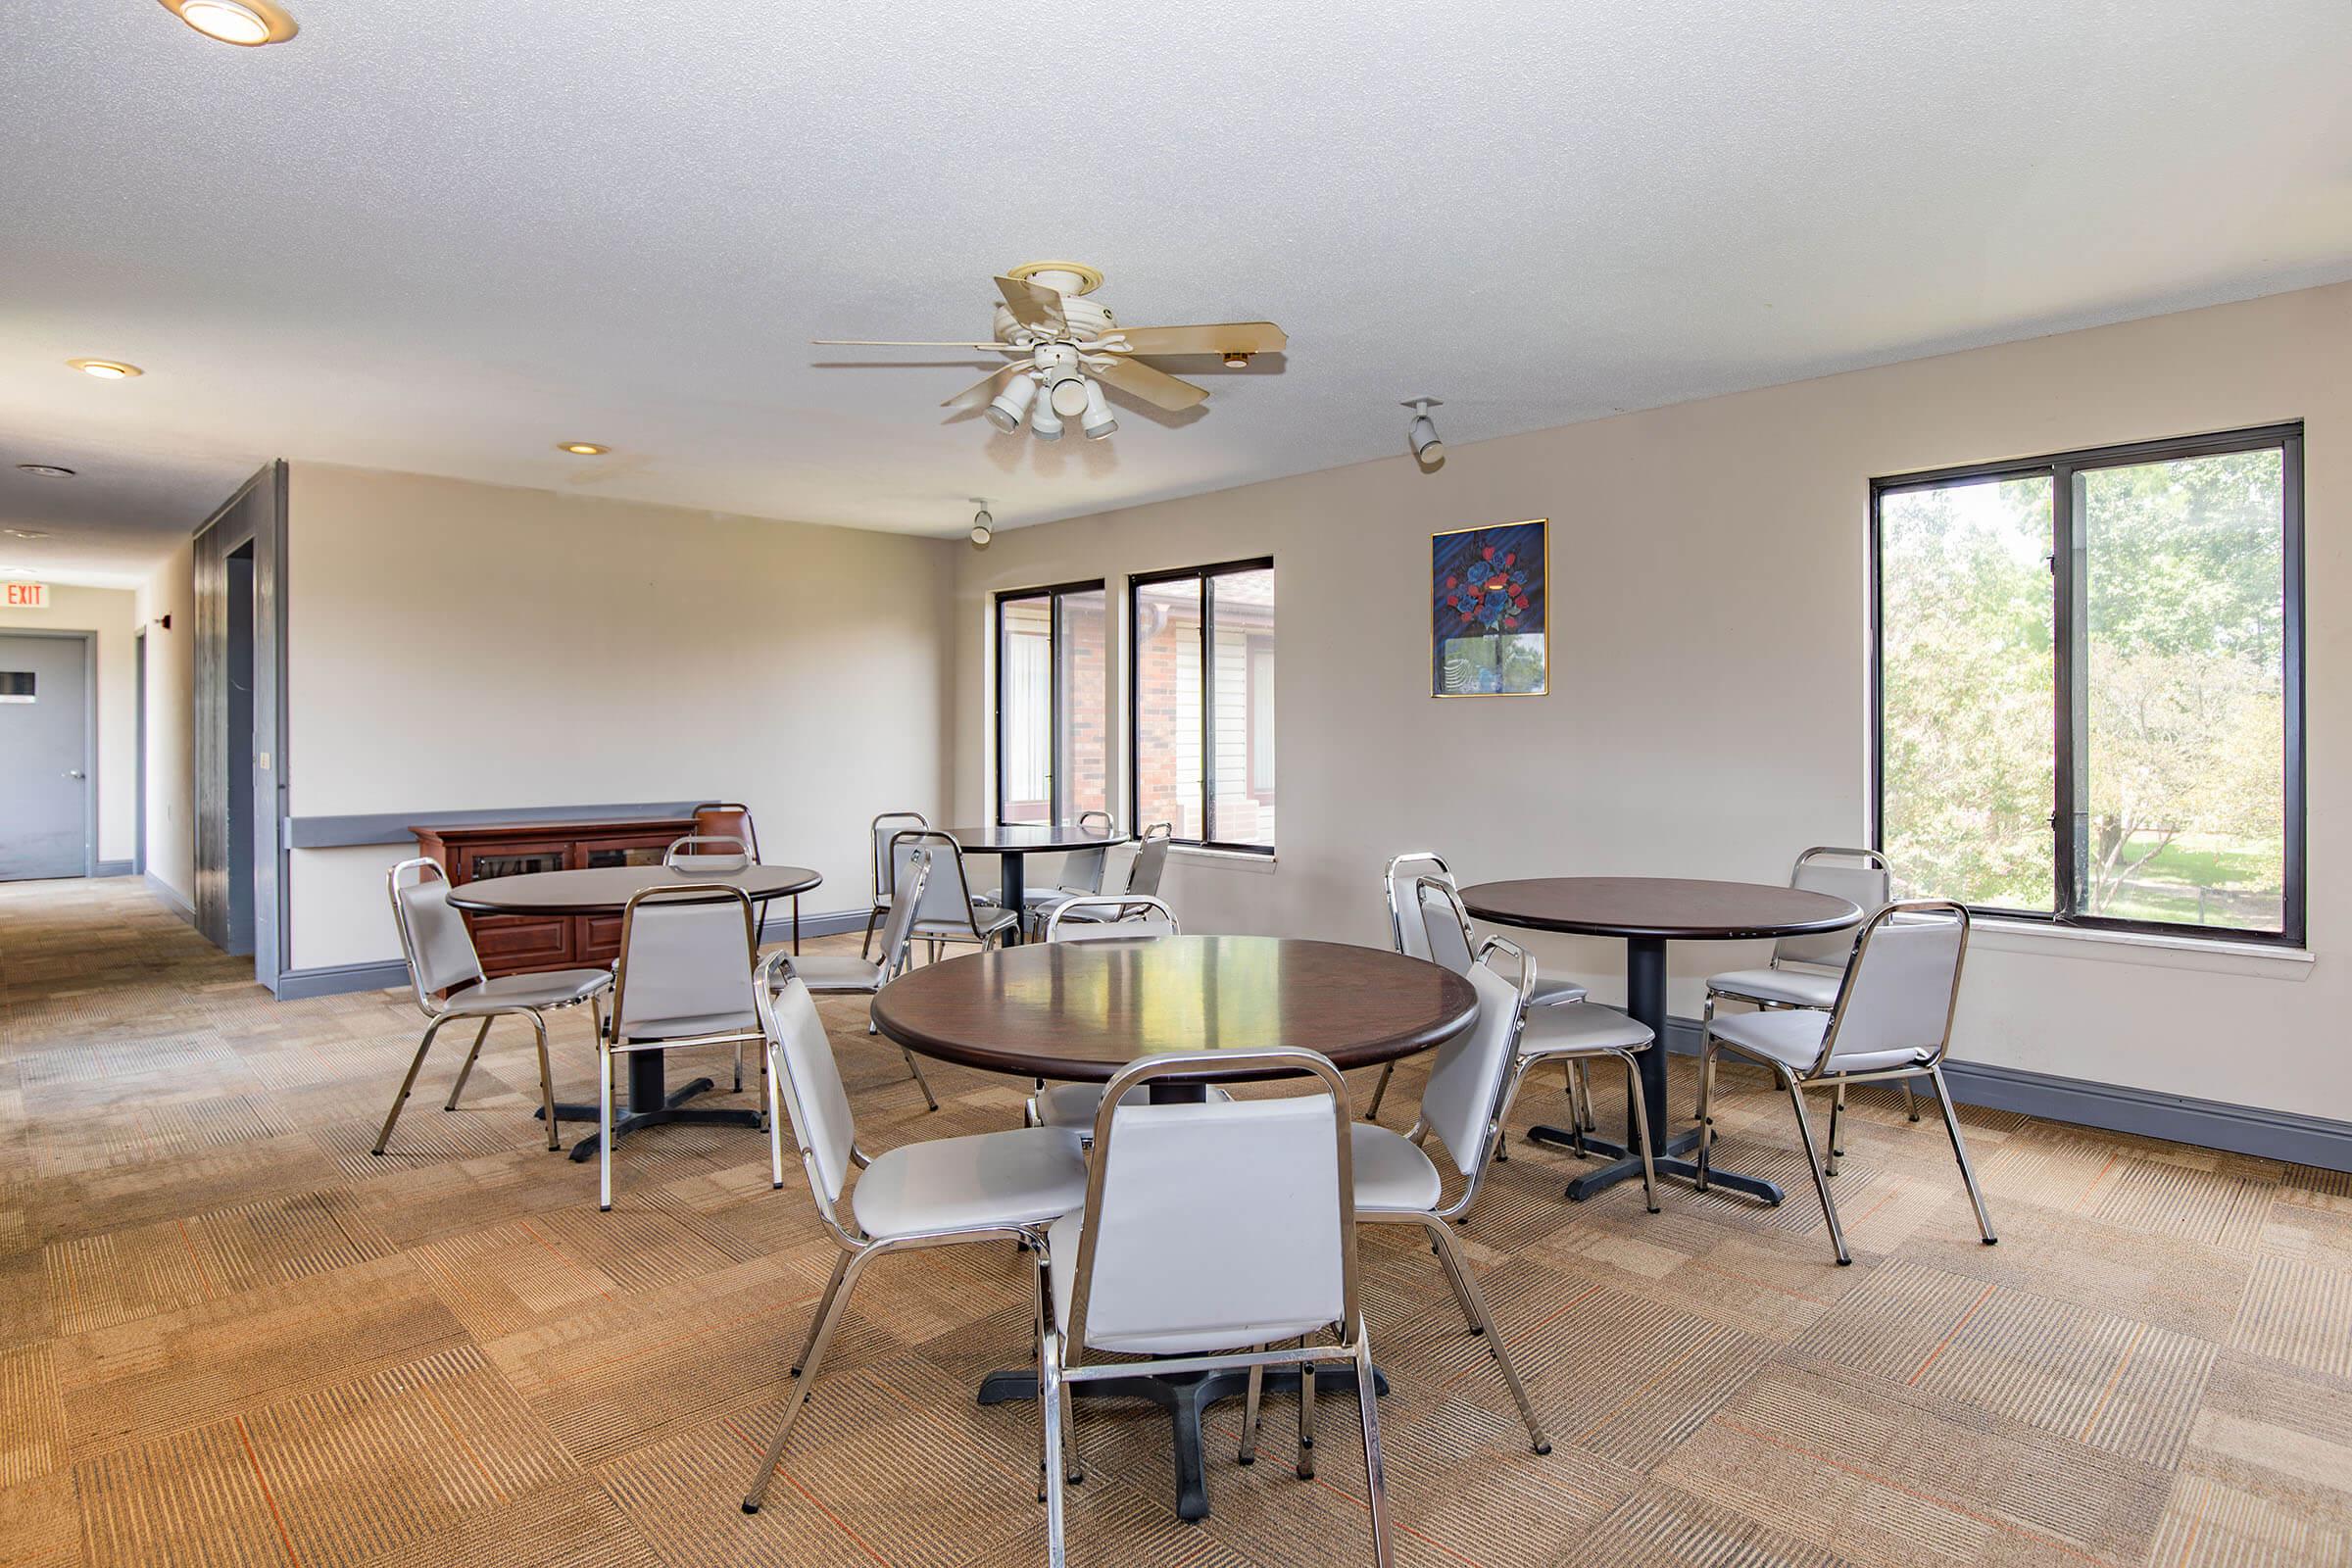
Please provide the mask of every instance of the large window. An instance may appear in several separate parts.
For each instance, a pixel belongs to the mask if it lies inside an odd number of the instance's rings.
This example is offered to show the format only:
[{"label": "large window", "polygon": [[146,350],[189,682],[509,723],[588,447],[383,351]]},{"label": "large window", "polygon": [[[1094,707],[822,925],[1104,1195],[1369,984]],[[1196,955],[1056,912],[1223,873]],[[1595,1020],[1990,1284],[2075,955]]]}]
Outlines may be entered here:
[{"label": "large window", "polygon": [[1878,736],[1877,839],[1910,888],[1986,910],[2080,925],[2301,943],[2304,904],[2301,653],[2301,427],[2297,424],[1873,481]]},{"label": "large window", "polygon": [[1133,577],[1132,743],[1133,822],[1139,831],[1160,821],[1170,823],[1177,842],[1270,854],[1274,846],[1276,811],[1274,722],[1276,653],[1274,572],[1269,559]]},{"label": "large window", "polygon": [[1107,809],[1107,607],[1103,584],[1100,581],[997,595],[997,810],[1000,823],[1069,821],[1086,811]]}]

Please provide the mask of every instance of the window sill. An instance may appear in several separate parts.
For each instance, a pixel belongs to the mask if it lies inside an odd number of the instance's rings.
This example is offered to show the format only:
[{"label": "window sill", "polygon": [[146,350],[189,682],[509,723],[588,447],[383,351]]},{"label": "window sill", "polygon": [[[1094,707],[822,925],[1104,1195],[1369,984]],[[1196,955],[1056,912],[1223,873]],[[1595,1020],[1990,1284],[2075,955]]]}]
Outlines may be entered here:
[{"label": "window sill", "polygon": [[1260,874],[1270,874],[1276,869],[1276,856],[1184,845],[1170,845],[1170,856],[1211,862],[1222,868],[1254,871]]},{"label": "window sill", "polygon": [[1975,945],[1986,951],[2029,954],[2207,972],[2243,974],[2301,980],[2309,974],[2316,959],[2310,950],[2226,940],[2053,926],[2036,922],[1979,917],[1971,925]]}]

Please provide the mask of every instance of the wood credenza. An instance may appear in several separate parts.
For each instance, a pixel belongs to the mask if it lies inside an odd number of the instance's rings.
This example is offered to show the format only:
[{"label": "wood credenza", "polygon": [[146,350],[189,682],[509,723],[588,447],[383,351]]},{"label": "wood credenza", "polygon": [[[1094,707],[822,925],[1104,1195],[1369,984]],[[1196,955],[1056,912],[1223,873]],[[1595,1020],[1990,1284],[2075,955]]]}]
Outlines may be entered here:
[{"label": "wood credenza", "polygon": [[[411,829],[423,854],[439,863],[453,885],[482,878],[561,870],[660,863],[667,845],[694,830],[690,817],[564,823],[542,821]],[[493,977],[516,972],[607,964],[618,955],[621,917],[616,914],[576,917],[468,914],[465,915],[486,974]]]}]

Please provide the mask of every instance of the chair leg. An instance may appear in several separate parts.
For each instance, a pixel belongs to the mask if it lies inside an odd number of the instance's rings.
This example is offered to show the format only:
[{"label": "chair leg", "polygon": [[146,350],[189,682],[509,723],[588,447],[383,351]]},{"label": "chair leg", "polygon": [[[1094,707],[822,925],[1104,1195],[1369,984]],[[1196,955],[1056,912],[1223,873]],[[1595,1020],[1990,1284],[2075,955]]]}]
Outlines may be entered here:
[{"label": "chair leg", "polygon": [[1842,1138],[1843,1115],[1845,1107],[1846,1085],[1841,1081],[1835,1086],[1827,1144],[1826,1173],[1834,1177],[1838,1172],[1838,1160],[1843,1154]]},{"label": "chair leg", "polygon": [[429,1024],[421,1038],[399,1092],[387,1114],[371,1153],[379,1156],[383,1154],[394,1126],[411,1093],[424,1059],[446,1018],[435,1018]]},{"label": "chair leg", "polygon": [[[786,1118],[782,1109],[780,1075],[775,1071],[772,1059],[764,1077],[766,1086],[765,1104],[771,1158],[771,1188],[780,1191],[784,1184],[783,1128]],[[774,1047],[770,1044],[762,1048],[772,1058]]]},{"label": "chair leg", "polygon": [[1839,1266],[1850,1265],[1852,1260],[1844,1240],[1825,1171],[1817,1151],[1803,1098],[1803,1090],[1794,1077],[1785,1069],[1779,1069],[1779,1075],[1793,1106],[1803,1152],[1821,1202]]},{"label": "chair leg", "polygon": [[1423,1224],[1437,1244],[1473,1334],[1482,1335],[1528,1429],[1532,1450],[1539,1454],[1547,1454],[1552,1446],[1541,1426],[1526,1390],[1502,1341],[1479,1286],[1446,1224],[1435,1214],[1423,1216]]},{"label": "chair leg", "polygon": [[1041,1370],[1040,1400],[1044,1454],[1049,1568],[1064,1568],[1066,1561],[1063,1534],[1064,1529],[1061,1468],[1062,1417],[1068,1391],[1060,1372],[1059,1355],[1054,1334],[1050,1330],[1041,1337],[1040,1354]]},{"label": "chair leg", "polygon": [[1577,1093],[1582,1104],[1581,1130],[1587,1132],[1597,1132],[1597,1120],[1594,1112],[1589,1075],[1589,1063],[1581,1058],[1574,1061]]},{"label": "chair leg", "polygon": [[1394,1070],[1394,1061],[1383,1064],[1368,1107],[1364,1115],[1366,1121],[1376,1121],[1390,1085]]},{"label": "chair leg", "polygon": [[[1659,1212],[1654,1167],[1647,1123],[1648,1114],[1641,1082],[1639,1064],[1633,1053],[1621,1051],[1613,1053],[1621,1058],[1626,1068],[1629,1102],[1632,1106],[1636,1138],[1642,1164],[1647,1212]],[[1648,1049],[1664,1049],[1654,1044]]]},{"label": "chair leg", "polygon": [[733,1092],[740,1093],[743,1088],[743,1043],[739,1040],[732,1045],[733,1062]]},{"label": "chair leg", "polygon": [[1300,1364],[1299,1404],[1296,1474],[1301,1480],[1312,1480],[1315,1474],[1313,1447],[1314,1404],[1316,1375],[1314,1362]]},{"label": "chair leg", "polygon": [[[1711,989],[1705,996],[1702,1005],[1702,1040],[1710,1033],[1717,1004],[1717,996]],[[1703,1122],[1705,1117],[1703,1098],[1692,1118],[1693,1122]]]},{"label": "chair leg", "polygon": [[1989,1246],[1998,1244],[1980,1188],[1967,1152],[1948,1089],[1937,1064],[1929,1069],[1957,1161],[1978,1219],[1984,1245]]},{"label": "chair leg", "polygon": [[869,917],[866,924],[860,952],[861,960],[869,960],[870,946],[881,916],[881,909],[877,906],[869,910]]},{"label": "chair leg", "polygon": [[1379,1431],[1374,1368],[1366,1331],[1360,1320],[1354,1325],[1356,1386],[1366,1469],[1369,1517],[1377,1568],[1390,1568],[1392,1559],[1386,1519],[1385,1465]]},{"label": "chair leg", "polygon": [[817,1334],[839,1291],[854,1254],[844,1250],[838,1257],[824,1289],[811,1314],[807,1335],[790,1367],[791,1375],[798,1376],[814,1346]]},{"label": "chair leg", "polygon": [[[1263,1378],[1263,1367],[1251,1366],[1249,1371],[1241,1439],[1237,1462],[1243,1465],[1253,1465],[1256,1455],[1256,1446],[1260,1423]],[[1262,1352],[1268,1347],[1261,1345],[1252,1348]]]},{"label": "chair leg", "polygon": [[1915,1102],[1912,1087],[1908,1079],[1898,1081],[1907,1120],[1914,1123],[1921,1119]]},{"label": "chair leg", "polygon": [[544,1114],[547,1126],[547,1147],[551,1151],[561,1151],[560,1131],[553,1090],[552,1068],[550,1062],[547,1031],[544,1019],[536,1010],[525,1013],[531,1020],[535,1033]]},{"label": "chair leg", "polygon": [[612,1171],[613,1073],[615,1055],[609,1041],[600,1041],[599,1159],[599,1199],[601,1211],[610,1211],[612,1204]]},{"label": "chair leg", "polygon": [[458,1073],[449,1096],[444,1105],[444,1110],[453,1111],[458,1108],[459,1099],[467,1080],[494,1019],[486,1015],[481,1021],[475,1038]]},{"label": "chair leg", "polygon": [[848,1256],[840,1288],[835,1291],[815,1326],[815,1333],[788,1394],[776,1436],[766,1450],[752,1487],[741,1505],[745,1513],[758,1513],[792,1432],[859,1274],[875,1253],[871,1249]]},{"label": "chair leg", "polygon": [[920,1089],[926,1101],[928,1109],[935,1112],[939,1109],[939,1103],[929,1085],[921,1067],[911,1052],[903,1048],[903,1055],[913,1079]]},{"label": "chair leg", "polygon": [[1713,1134],[1712,1103],[1716,1062],[1716,1047],[1711,1031],[1703,1031],[1697,1103],[1697,1119],[1701,1127],[1695,1161],[1694,1188],[1701,1192],[1709,1191],[1709,1171]]},{"label": "chair leg", "polygon": [[1572,1058],[1563,1058],[1562,1065],[1570,1114],[1569,1123],[1573,1152],[1580,1158],[1587,1156],[1584,1112],[1579,1103],[1577,1062]]}]

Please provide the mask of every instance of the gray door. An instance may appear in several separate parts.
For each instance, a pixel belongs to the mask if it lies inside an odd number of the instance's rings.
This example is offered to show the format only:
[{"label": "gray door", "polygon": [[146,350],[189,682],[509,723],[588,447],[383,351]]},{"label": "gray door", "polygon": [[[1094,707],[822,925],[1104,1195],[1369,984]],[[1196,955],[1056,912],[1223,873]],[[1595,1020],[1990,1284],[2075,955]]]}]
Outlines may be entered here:
[{"label": "gray door", "polygon": [[90,832],[88,645],[85,638],[0,634],[0,881],[86,875]]}]

